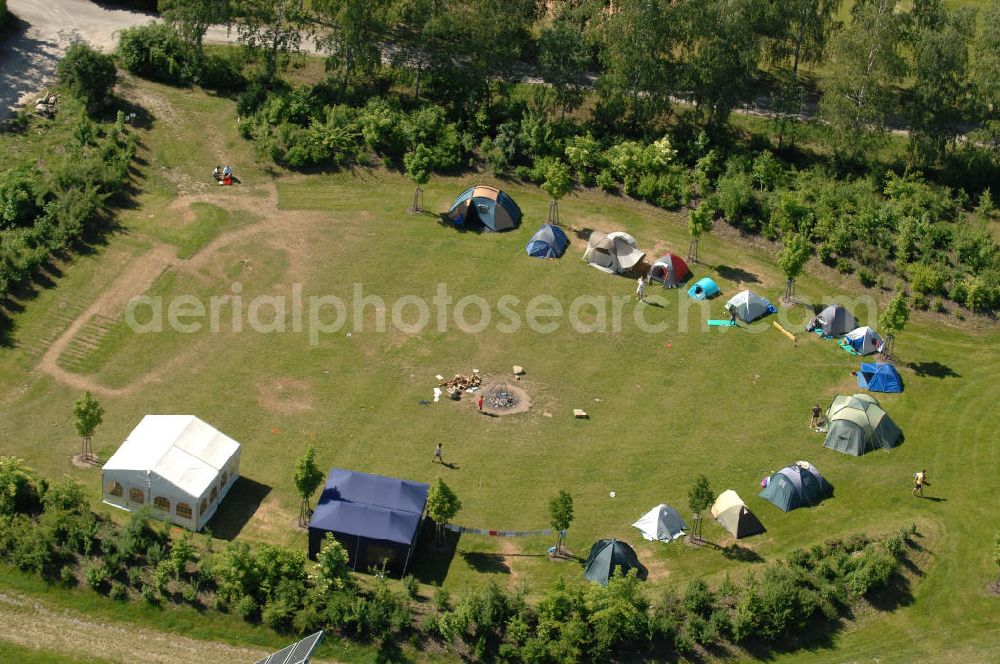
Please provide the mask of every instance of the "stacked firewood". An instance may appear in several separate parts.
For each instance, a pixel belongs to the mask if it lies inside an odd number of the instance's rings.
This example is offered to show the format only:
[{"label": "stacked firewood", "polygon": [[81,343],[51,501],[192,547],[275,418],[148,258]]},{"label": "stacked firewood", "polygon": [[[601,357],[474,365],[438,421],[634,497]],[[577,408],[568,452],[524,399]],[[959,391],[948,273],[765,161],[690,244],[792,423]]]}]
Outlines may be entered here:
[{"label": "stacked firewood", "polygon": [[478,388],[481,384],[481,377],[478,372],[474,372],[468,375],[462,374],[456,374],[451,380],[445,380],[440,383],[440,387],[447,392],[456,391],[464,391],[473,388]]}]

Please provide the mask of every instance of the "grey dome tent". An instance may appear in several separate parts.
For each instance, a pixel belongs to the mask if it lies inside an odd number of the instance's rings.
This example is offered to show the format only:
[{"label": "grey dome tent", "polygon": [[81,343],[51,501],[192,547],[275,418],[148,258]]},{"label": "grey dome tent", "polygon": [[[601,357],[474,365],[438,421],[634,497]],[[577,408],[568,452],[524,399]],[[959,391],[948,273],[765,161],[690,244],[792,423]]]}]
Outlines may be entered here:
[{"label": "grey dome tent", "polygon": [[543,224],[526,245],[526,251],[529,256],[541,258],[558,258],[562,256],[570,242],[562,229],[551,224]]},{"label": "grey dome tent", "polygon": [[625,232],[614,232],[607,234],[595,231],[590,235],[583,259],[593,267],[611,274],[620,274],[634,268],[646,255],[638,249],[636,239]]},{"label": "grey dome tent", "polygon": [[841,336],[856,328],[857,324],[855,318],[847,309],[840,305],[832,305],[825,308],[806,325],[805,330],[808,332],[821,329],[823,336],[830,337]]},{"label": "grey dome tent", "polygon": [[866,394],[856,394],[852,396],[837,395],[827,412],[829,428],[823,447],[859,457],[868,450],[877,448],[890,449],[897,444],[902,434],[900,430],[873,396]]},{"label": "grey dome tent", "polygon": [[620,574],[625,575],[632,569],[636,569],[640,578],[644,578],[645,570],[640,563],[634,550],[625,542],[613,539],[602,539],[595,543],[592,547],[585,563],[584,575],[588,580],[606,586],[613,575],[616,568],[620,568]]},{"label": "grey dome tent", "polygon": [[447,214],[456,226],[469,226],[477,220],[490,231],[502,231],[511,229],[519,225],[522,217],[521,211],[513,199],[503,191],[487,186],[474,186],[461,193],[450,208]]},{"label": "grey dome tent", "polygon": [[640,530],[645,540],[670,542],[683,536],[687,526],[677,511],[673,508],[665,504],[660,504],[650,510],[632,525]]},{"label": "grey dome tent", "polygon": [[737,316],[743,321],[748,323],[767,315],[773,311],[773,307],[768,300],[759,296],[748,290],[744,290],[734,296],[728,301],[724,307],[727,311],[731,311],[735,310]]},{"label": "grey dome tent", "polygon": [[776,472],[769,479],[766,487],[758,494],[785,512],[804,506],[812,506],[818,504],[832,489],[816,468],[807,462],[799,461]]},{"label": "grey dome tent", "polygon": [[716,500],[711,509],[712,516],[729,532],[737,539],[763,533],[765,529],[759,520],[749,509],[735,491],[726,489]]}]

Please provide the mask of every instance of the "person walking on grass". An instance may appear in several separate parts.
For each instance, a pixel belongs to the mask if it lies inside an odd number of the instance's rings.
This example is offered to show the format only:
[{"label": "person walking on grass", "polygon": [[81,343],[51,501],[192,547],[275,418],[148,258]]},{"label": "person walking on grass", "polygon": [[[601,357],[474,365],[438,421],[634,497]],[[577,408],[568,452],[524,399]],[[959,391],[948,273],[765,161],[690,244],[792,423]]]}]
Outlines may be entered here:
[{"label": "person walking on grass", "polygon": [[644,296],[645,282],[644,278],[640,276],[637,281],[636,296],[636,301],[644,301]]},{"label": "person walking on grass", "polygon": [[730,326],[738,326],[736,307],[729,307],[728,312],[730,316]]},{"label": "person walking on grass", "polygon": [[812,407],[810,427],[814,428],[818,427],[821,421],[821,414],[822,412],[819,404],[817,403]]},{"label": "person walking on grass", "polygon": [[478,410],[481,414],[483,412],[484,402],[484,397],[481,393],[478,397],[477,404]]},{"label": "person walking on grass", "polygon": [[922,470],[914,474],[914,486],[911,495],[923,497],[923,488],[925,484],[930,484],[927,480],[926,470],[922,468]]},{"label": "person walking on grass", "polygon": [[444,465],[443,459],[442,452],[443,445],[440,443],[438,443],[435,450],[434,455],[432,462],[437,461]]}]

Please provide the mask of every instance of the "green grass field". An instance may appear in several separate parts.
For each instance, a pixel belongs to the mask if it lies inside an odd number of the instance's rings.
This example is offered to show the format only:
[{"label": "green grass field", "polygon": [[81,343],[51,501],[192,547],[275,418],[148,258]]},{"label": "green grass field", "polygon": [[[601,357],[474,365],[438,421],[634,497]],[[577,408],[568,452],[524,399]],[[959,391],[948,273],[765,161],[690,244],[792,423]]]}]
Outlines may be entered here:
[{"label": "green grass field", "polygon": [[[650,571],[649,591],[702,576],[714,581],[760,564],[727,559],[715,548],[645,543],[629,524],[658,502],[673,504],[688,518],[686,494],[697,474],[707,474],[716,492],[735,488],[764,523],[768,533],[740,542],[766,561],[832,537],[917,523],[929,552],[919,580],[901,593],[893,610],[862,616],[810,650],[774,655],[773,661],[998,661],[1000,601],[985,590],[997,571],[991,560],[996,517],[999,333],[994,326],[916,315],[897,342],[906,392],[878,397],[906,435],[896,450],[853,458],[822,449],[822,438],[807,428],[810,406],[853,391],[857,359],[810,335],[793,344],[764,321],[743,330],[704,330],[701,319],[721,317],[722,298],[701,309],[670,291],[662,308],[631,302],[634,282],[600,273],[579,261],[585,242],[572,232],[573,245],[559,262],[528,259],[523,246],[547,212],[544,193],[514,182],[501,183],[526,213],[522,229],[500,235],[463,233],[441,225],[434,214],[408,215],[413,186],[400,175],[378,170],[306,175],[274,173],[253,161],[251,146],[238,140],[231,101],[136,81],[128,93],[154,115],[151,129],[141,131],[144,183],[135,206],[120,213],[121,230],[93,253],[73,260],[14,317],[11,346],[0,350],[0,439],[3,453],[20,455],[46,476],[73,475],[99,500],[99,473],[70,465],[77,448],[70,408],[84,386],[95,386],[107,412],[93,445],[105,459],[146,413],[192,413],[243,443],[242,474],[247,480],[230,495],[212,529],[219,534],[304,548],[291,476],[294,461],[312,444],[321,463],[430,482],[442,476],[464,501],[458,524],[521,530],[547,527],[546,502],[563,487],[571,492],[577,507],[567,546],[583,556],[594,539],[613,536],[630,541]],[[129,276],[159,250],[170,258],[139,291],[155,297],[228,295],[239,281],[245,302],[257,295],[289,296],[298,283],[305,295],[336,295],[350,303],[355,283],[391,307],[406,295],[431,300],[442,283],[454,298],[478,294],[494,305],[503,295],[515,296],[522,317],[531,298],[551,294],[567,307],[577,296],[624,297],[621,332],[581,333],[564,324],[554,333],[456,330],[376,333],[374,307],[364,310],[364,329],[325,335],[313,346],[306,332],[235,332],[225,313],[218,332],[136,334],[109,308],[138,286]],[[415,562],[419,579],[440,581],[454,593],[489,579],[539,588],[554,578],[578,579],[578,565],[550,563],[544,553],[551,539],[494,540],[466,535],[447,567],[426,557]],[[650,254],[687,248],[686,217],[604,194],[581,190],[561,201],[563,223],[575,229],[628,230]],[[771,248],[714,234],[703,240],[694,277],[713,275],[728,295],[747,286],[777,302],[784,285]],[[437,375],[478,370],[504,380],[515,363],[526,368],[522,386],[534,401],[529,413],[502,418],[481,418],[470,400],[425,405]],[[818,466],[836,492],[818,507],[784,514],[756,496],[761,476],[802,458]],[[856,283],[814,266],[796,286],[800,297],[818,302],[861,292]],[[425,188],[426,210],[440,213],[467,184],[491,178],[434,178]],[[51,365],[49,350],[70,324],[104,301]],[[209,172],[218,162],[231,163],[243,184],[223,191],[210,183]],[[920,467],[928,468],[933,500],[910,497],[910,477]],[[160,616],[120,609],[118,618],[183,630]],[[797,333],[809,312],[794,306],[779,315]],[[634,324],[635,307],[666,331],[646,334]],[[223,624],[206,626],[199,637],[235,640]],[[705,537],[724,546],[731,541],[721,527],[707,522]],[[455,469],[429,463],[438,441]],[[573,419],[572,408],[587,409],[589,421]],[[883,305],[891,293],[862,293]],[[594,310],[584,307],[579,317],[592,323]],[[860,310],[861,320],[874,323],[874,313]]]}]

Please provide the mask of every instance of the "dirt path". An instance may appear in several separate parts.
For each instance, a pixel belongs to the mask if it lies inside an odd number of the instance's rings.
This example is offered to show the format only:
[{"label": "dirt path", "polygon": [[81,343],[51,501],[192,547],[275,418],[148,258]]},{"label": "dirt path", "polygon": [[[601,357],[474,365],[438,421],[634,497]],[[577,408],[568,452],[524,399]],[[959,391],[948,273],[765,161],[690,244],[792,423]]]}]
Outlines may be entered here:
[{"label": "dirt path", "polygon": [[0,593],[0,640],[30,648],[44,647],[58,652],[74,653],[100,659],[123,663],[142,662],[150,664],[175,664],[179,662],[242,662],[251,663],[269,654],[259,650],[236,647],[216,642],[196,640],[175,634],[139,627],[131,624],[96,621],[78,612],[50,607],[32,598],[12,593]]}]

